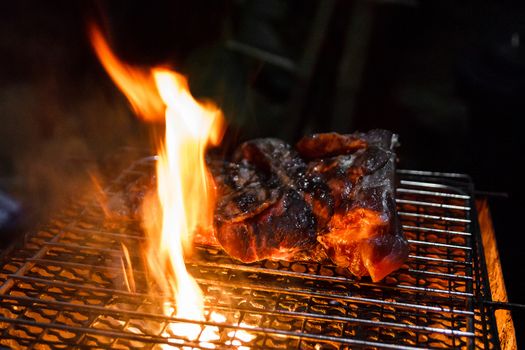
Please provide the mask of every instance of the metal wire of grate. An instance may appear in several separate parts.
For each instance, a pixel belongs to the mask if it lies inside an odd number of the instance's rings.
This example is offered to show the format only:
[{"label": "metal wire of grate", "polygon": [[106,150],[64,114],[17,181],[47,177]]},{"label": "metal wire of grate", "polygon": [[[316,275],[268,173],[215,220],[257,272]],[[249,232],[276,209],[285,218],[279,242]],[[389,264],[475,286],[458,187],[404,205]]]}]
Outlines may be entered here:
[{"label": "metal wire of grate", "polygon": [[[194,257],[186,265],[205,293],[206,320],[199,323],[202,329],[213,327],[219,336],[214,341],[188,340],[170,332],[171,325],[189,321],[163,315],[161,296],[148,293],[147,274],[141,261],[140,247],[144,240],[139,224],[131,220],[113,220],[105,218],[102,208],[89,196],[70,206],[39,230],[28,235],[25,242],[5,253],[0,266],[0,346],[7,348],[48,349],[82,348],[183,349],[329,349],[374,348],[394,349],[451,348],[484,349],[499,348],[493,314],[485,306],[483,300],[490,300],[472,195],[472,184],[467,176],[400,170],[397,196],[398,209],[405,233],[410,242],[410,256],[405,265],[380,283],[372,283],[369,278],[356,279],[338,267],[306,262],[266,261],[250,264],[240,264],[215,247],[198,246]],[[125,190],[127,184],[151,174],[154,160],[147,158],[135,162],[108,187],[107,195],[110,199]],[[130,292],[123,266],[123,245],[130,251],[136,286],[135,292]],[[241,336],[244,331],[254,338],[248,342]],[[225,321],[214,321],[213,314],[221,314]]]}]

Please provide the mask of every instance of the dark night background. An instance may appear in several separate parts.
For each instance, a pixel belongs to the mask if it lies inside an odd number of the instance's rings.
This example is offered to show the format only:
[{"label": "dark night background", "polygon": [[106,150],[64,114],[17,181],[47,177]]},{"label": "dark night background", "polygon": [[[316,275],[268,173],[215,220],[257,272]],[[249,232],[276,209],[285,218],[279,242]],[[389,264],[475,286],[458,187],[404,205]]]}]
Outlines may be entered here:
[{"label": "dark night background", "polygon": [[[222,107],[229,121],[228,141],[233,144],[252,137],[273,136],[293,141],[306,132],[365,130],[384,127],[400,134],[399,167],[471,174],[479,192],[497,192],[489,197],[510,301],[525,304],[524,245],[522,218],[524,192],[522,166],[525,139],[520,122],[525,116],[525,5],[520,1],[383,0],[369,1],[200,0],[196,1],[21,1],[0,3],[0,192],[20,203],[2,237],[4,247],[10,236],[55,209],[83,183],[87,168],[124,146],[148,146],[148,128],[134,118],[125,100],[106,75],[91,50],[86,34],[86,21],[94,18],[104,27],[115,50],[126,61],[142,65],[168,63],[188,76],[192,90],[196,96],[211,98]],[[525,314],[514,314],[519,344],[524,342]]]}]

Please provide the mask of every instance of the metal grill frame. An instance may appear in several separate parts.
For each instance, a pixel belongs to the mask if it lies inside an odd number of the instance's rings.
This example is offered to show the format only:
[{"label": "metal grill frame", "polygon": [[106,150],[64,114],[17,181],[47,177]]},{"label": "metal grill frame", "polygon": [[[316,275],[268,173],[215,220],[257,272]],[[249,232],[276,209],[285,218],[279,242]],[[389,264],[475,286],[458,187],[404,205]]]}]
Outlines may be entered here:
[{"label": "metal grill frame", "polygon": [[[103,212],[91,194],[74,203],[40,229],[27,235],[25,241],[3,252],[0,267],[0,346],[19,348],[159,348],[167,343],[179,348],[181,340],[189,348],[207,348],[209,344],[162,335],[171,323],[198,323],[204,326],[217,327],[221,338],[212,344],[217,348],[237,348],[231,343],[239,329],[257,336],[248,346],[253,349],[338,349],[361,348],[408,349],[433,348],[500,349],[493,310],[490,306],[491,296],[475,206],[473,183],[467,175],[406,170],[398,170],[398,211],[411,246],[409,262],[400,271],[392,274],[378,285],[365,278],[357,280],[334,266],[303,262],[292,263],[267,261],[251,264],[239,264],[216,248],[198,246],[196,257],[186,264],[206,293],[207,320],[200,322],[164,316],[159,308],[163,296],[148,294],[146,274],[136,250],[144,240],[138,222],[104,219]],[[111,183],[105,193],[110,198],[117,198],[128,183],[151,173],[154,156],[136,161]],[[138,289],[134,292],[126,291],[122,265],[122,250],[117,249],[120,243],[130,248]],[[213,321],[208,318],[213,311],[227,316],[227,323]]]}]

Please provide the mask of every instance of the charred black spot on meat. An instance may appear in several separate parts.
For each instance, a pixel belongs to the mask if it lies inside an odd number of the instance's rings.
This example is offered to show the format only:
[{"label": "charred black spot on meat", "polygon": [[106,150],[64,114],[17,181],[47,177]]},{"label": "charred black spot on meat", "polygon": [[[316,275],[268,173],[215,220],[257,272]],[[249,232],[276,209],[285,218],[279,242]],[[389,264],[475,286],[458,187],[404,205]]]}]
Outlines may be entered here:
[{"label": "charred black spot on meat", "polygon": [[296,151],[292,149],[290,145],[280,140],[269,138],[267,139],[258,139],[246,142],[241,145],[234,156],[234,161],[241,162],[245,161],[253,165],[261,171],[277,176],[282,185],[287,187],[296,188],[299,182],[303,180],[306,173],[306,163],[301,159]]},{"label": "charred black spot on meat", "polygon": [[258,215],[240,222],[222,223],[217,223],[217,239],[229,255],[244,262],[251,262],[263,259],[290,259],[296,252],[312,248],[316,242],[316,224],[310,208],[300,195],[293,190],[287,190],[276,204],[266,209]]},{"label": "charred black spot on meat", "polygon": [[214,177],[218,195],[218,200],[216,206],[216,219],[223,222],[232,222],[241,221],[256,215],[275,203],[281,195],[281,190],[278,186],[278,181],[273,177],[267,174],[257,172],[256,169],[248,164],[242,163],[238,164],[225,162],[210,162],[209,167]]}]

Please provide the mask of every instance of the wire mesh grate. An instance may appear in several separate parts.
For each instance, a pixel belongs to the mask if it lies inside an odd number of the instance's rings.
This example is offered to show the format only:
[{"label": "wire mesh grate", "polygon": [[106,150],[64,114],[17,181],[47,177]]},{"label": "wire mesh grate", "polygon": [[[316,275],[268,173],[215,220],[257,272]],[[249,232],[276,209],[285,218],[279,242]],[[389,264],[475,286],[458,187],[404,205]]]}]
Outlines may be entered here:
[{"label": "wire mesh grate", "polygon": [[[28,235],[26,241],[3,255],[0,272],[0,345],[7,348],[52,349],[96,347],[101,348],[164,349],[327,349],[374,348],[396,349],[429,348],[498,348],[493,317],[480,300],[487,297],[486,272],[479,241],[471,183],[466,176],[399,170],[398,209],[405,233],[410,242],[410,256],[405,265],[379,283],[372,283],[369,278],[355,279],[339,267],[306,262],[264,261],[251,264],[240,264],[215,247],[197,246],[195,256],[186,264],[205,294],[206,319],[200,323],[201,334],[210,328],[216,330],[217,339],[205,341],[184,339],[171,332],[171,325],[190,321],[163,315],[161,296],[148,293],[147,275],[140,254],[144,238],[139,224],[133,220],[107,219],[97,201],[88,196],[71,205],[40,229]],[[108,187],[107,196],[111,198],[126,190],[126,185],[151,175],[154,160],[147,158],[135,162]],[[130,293],[124,269],[122,244],[131,253],[136,289]],[[249,341],[241,335],[250,333]]]}]

